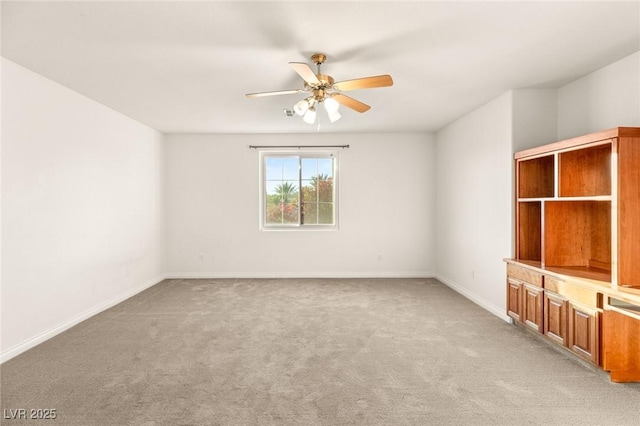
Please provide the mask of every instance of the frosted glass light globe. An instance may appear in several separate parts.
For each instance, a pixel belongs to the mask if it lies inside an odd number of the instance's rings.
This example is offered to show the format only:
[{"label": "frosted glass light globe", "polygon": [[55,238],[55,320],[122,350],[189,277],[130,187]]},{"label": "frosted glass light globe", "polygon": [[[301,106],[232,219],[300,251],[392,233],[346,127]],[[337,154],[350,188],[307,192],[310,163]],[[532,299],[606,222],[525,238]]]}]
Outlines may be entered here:
[{"label": "frosted glass light globe", "polygon": [[326,111],[329,113],[333,112],[337,112],[339,107],[339,104],[335,99],[331,98],[327,98],[323,101]]},{"label": "frosted glass light globe", "polygon": [[313,124],[315,122],[316,118],[316,113],[315,109],[308,109],[304,115],[302,120],[309,124]]},{"label": "frosted glass light globe", "polygon": [[293,107],[294,110],[297,115],[302,116],[306,113],[309,108],[309,104],[306,99],[303,99],[295,104]]}]

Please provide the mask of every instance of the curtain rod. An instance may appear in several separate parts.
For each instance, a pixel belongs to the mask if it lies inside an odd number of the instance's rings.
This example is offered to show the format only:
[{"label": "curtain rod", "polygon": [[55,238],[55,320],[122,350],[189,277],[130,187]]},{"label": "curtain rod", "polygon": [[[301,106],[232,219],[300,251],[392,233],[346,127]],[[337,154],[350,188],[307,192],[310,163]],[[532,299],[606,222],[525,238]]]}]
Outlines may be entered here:
[{"label": "curtain rod", "polygon": [[267,146],[269,145],[249,145],[249,149],[259,149],[263,148],[265,149],[270,148],[285,149],[290,148],[288,149],[295,148],[299,149],[306,148],[315,148],[313,149],[322,148],[341,148],[345,149],[351,147],[348,145],[309,145],[299,146],[283,145],[279,146],[273,145]]}]

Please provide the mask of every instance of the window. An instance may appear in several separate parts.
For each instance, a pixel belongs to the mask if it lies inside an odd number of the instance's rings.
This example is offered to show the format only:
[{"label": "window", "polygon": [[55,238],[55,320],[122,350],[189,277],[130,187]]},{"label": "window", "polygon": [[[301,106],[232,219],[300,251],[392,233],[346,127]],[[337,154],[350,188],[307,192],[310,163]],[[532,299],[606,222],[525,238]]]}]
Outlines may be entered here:
[{"label": "window", "polygon": [[335,228],[337,224],[336,216],[337,210],[337,156],[335,152],[313,153],[287,153],[261,152],[261,224],[263,228],[298,228],[302,227],[319,229],[324,228]]}]

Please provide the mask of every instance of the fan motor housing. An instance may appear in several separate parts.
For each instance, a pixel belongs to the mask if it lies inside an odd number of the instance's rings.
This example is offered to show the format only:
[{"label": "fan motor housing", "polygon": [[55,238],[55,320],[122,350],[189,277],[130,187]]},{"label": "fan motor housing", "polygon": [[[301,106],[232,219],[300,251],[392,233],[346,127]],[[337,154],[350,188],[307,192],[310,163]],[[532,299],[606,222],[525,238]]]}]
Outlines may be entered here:
[{"label": "fan motor housing", "polygon": [[333,85],[335,81],[334,80],[332,76],[321,74],[317,74],[316,76],[320,81],[322,86],[324,87]]},{"label": "fan motor housing", "polygon": [[326,59],[326,55],[322,53],[317,53],[311,56],[311,60],[316,64],[318,65],[324,63],[324,62]]}]

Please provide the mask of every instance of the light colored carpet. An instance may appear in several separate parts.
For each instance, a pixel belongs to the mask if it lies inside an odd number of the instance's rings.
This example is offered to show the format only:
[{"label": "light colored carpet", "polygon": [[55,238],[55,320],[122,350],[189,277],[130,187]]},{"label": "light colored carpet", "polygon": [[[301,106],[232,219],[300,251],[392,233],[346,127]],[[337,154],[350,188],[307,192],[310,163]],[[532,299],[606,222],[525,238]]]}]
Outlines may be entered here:
[{"label": "light colored carpet", "polygon": [[[510,326],[433,279],[235,279],[231,280],[167,280],[11,360],[1,366],[1,391],[3,415],[10,409],[56,409],[57,420],[32,422],[36,424],[92,425],[597,425],[638,425],[640,421],[640,384],[612,384],[605,375],[571,359],[518,327]],[[31,424],[30,420],[4,420],[3,424]]]}]

